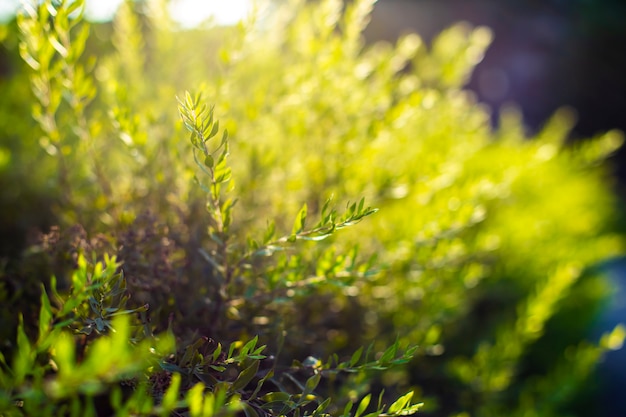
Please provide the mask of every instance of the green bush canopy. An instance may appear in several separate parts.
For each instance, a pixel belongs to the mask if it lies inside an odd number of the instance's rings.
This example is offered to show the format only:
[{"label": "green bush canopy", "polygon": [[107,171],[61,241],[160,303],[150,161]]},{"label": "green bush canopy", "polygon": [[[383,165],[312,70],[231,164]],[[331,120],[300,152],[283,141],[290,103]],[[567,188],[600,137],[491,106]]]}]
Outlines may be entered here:
[{"label": "green bush canopy", "polygon": [[569,110],[558,111],[539,133],[529,138],[514,107],[502,108],[498,128],[491,127],[489,111],[463,88],[491,40],[489,29],[460,24],[447,29],[428,46],[414,33],[390,43],[365,44],[362,38],[374,1],[290,1],[259,10],[235,26],[206,25],[184,30],[169,17],[165,1],[124,2],[111,23],[89,24],[82,17],[84,1],[43,1],[24,5],[14,21],[1,25],[2,67],[0,82],[0,235],[0,416],[365,416],[572,416],[572,399],[590,390],[589,377],[603,352],[621,347],[625,332],[620,326],[597,341],[585,340],[587,329],[610,287],[597,265],[623,251],[623,239],[613,230],[616,214],[605,158],[622,144],[621,133],[613,131],[575,144],[565,143],[574,118]]}]

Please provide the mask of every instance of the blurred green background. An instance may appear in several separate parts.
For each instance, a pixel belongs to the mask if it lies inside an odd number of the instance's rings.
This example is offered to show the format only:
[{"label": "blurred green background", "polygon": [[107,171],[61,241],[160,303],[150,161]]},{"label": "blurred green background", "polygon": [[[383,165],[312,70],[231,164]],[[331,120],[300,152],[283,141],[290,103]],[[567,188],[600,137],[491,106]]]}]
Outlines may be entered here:
[{"label": "blurred green background", "polygon": [[[380,0],[374,10],[372,21],[365,33],[369,40],[387,39],[391,41],[407,31],[416,31],[429,40],[452,22],[466,21],[476,25],[486,25],[494,31],[494,40],[481,63],[478,64],[468,85],[480,99],[492,107],[494,124],[497,124],[498,108],[508,102],[515,102],[521,109],[528,131],[536,131],[557,108],[567,105],[576,111],[577,117],[570,139],[585,138],[611,128],[626,129],[626,4],[619,0]],[[602,388],[597,390],[608,406],[603,415],[616,417],[626,415],[626,400],[622,394],[622,388],[626,382],[626,351],[610,352],[601,366]],[[617,291],[591,331],[594,335],[626,319],[626,268],[622,260],[606,264]],[[626,151],[623,147],[613,158],[615,174],[621,180],[614,189],[622,198],[626,197]]]}]

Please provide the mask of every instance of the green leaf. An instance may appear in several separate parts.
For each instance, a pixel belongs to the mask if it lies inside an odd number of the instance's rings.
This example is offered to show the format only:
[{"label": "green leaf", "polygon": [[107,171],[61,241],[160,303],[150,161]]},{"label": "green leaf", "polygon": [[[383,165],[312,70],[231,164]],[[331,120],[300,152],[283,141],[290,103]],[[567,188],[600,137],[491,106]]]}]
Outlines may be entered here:
[{"label": "green leaf", "polygon": [[342,414],[341,417],[349,417],[350,415],[351,410],[354,404],[352,403],[354,402],[349,401],[345,406]]},{"label": "green leaf", "polygon": [[267,228],[264,234],[263,240],[263,244],[266,244],[270,242],[273,238],[275,234],[275,222],[273,221],[269,221],[271,222],[268,222]]},{"label": "green leaf", "polygon": [[215,181],[217,183],[222,183],[227,182],[231,179],[232,175],[232,171],[230,167],[226,167],[222,169],[221,169],[219,174],[216,176]]},{"label": "green leaf", "polygon": [[312,376],[308,378],[305,384],[305,389],[303,393],[303,397],[311,393],[315,390],[319,383],[321,379],[321,373],[317,373]]},{"label": "green leaf", "polygon": [[213,169],[214,165],[214,158],[209,154],[208,154],[205,156],[204,165],[210,169]]},{"label": "green leaf", "polygon": [[354,203],[351,204],[347,203],[349,204],[348,213],[351,216],[355,213],[357,205]]},{"label": "green leaf", "polygon": [[421,408],[424,406],[424,403],[417,403],[415,404],[410,406],[400,411],[398,415],[403,416],[411,415],[416,413]]},{"label": "green leaf", "polygon": [[402,396],[398,399],[389,407],[388,412],[388,413],[392,414],[396,414],[400,412],[402,410],[409,404],[415,392],[411,391],[406,394]]},{"label": "green leaf", "polygon": [[371,394],[367,394],[361,401],[358,406],[355,414],[354,417],[358,417],[362,415],[365,411],[369,405],[371,400]]},{"label": "green leaf", "polygon": [[219,129],[219,121],[216,121],[213,125],[211,130],[207,137],[207,139],[209,139],[215,136],[217,133]]},{"label": "green leaf", "polygon": [[412,346],[408,348],[407,349],[404,354],[405,357],[410,357],[412,358],[415,354],[419,347],[420,346]]},{"label": "green leaf", "polygon": [[170,384],[163,396],[161,404],[164,410],[164,415],[169,412],[173,410],[176,406],[178,401],[179,391],[181,380],[181,375],[178,373],[173,373]]},{"label": "green leaf", "polygon": [[231,359],[233,358],[234,350],[236,349],[237,345],[236,343],[231,343],[229,347],[229,352],[227,356],[227,359]]},{"label": "green leaf", "polygon": [[72,374],[76,366],[75,351],[75,346],[73,338],[66,332],[62,332],[53,344],[54,351],[55,353],[53,357],[58,367],[60,376],[68,376]]},{"label": "green leaf", "polygon": [[285,392],[270,392],[260,397],[261,400],[267,403],[277,403],[275,402],[283,403],[288,401],[291,399],[291,395]]},{"label": "green leaf", "polygon": [[191,95],[189,91],[185,91],[185,102],[186,108],[190,109],[195,108],[195,105],[194,100]]},{"label": "green leaf", "polygon": [[399,343],[397,339],[396,342],[388,348],[386,350],[377,362],[382,365],[389,363],[395,356],[396,355]]},{"label": "green leaf", "polygon": [[254,400],[260,391],[263,385],[266,381],[274,376],[274,370],[272,369],[261,379],[260,379],[255,390],[254,391],[250,396],[249,400]]},{"label": "green leaf", "polygon": [[[324,219],[326,218],[326,213],[334,197],[332,194],[325,202],[321,210],[321,218]],[[325,221],[324,222],[325,224]]]},{"label": "green leaf", "polygon": [[67,11],[68,15],[70,15],[76,10],[79,8],[83,7],[84,9],[84,1],[74,1],[67,5]]},{"label": "green leaf", "polygon": [[187,392],[186,399],[187,403],[189,407],[190,416],[198,417],[202,415],[202,412],[204,401],[203,395],[204,391],[204,383],[197,383]]},{"label": "green leaf", "polygon": [[320,404],[319,405],[313,413],[311,417],[318,417],[327,409],[331,402],[331,398],[328,398],[325,400]]},{"label": "green leaf", "polygon": [[187,346],[183,355],[179,362],[179,365],[184,367],[191,363],[194,357],[197,353],[199,348],[206,343],[206,338],[199,338],[192,344]]},{"label": "green leaf", "polygon": [[[206,121],[206,125],[209,126],[213,124],[214,117],[214,113],[215,105],[211,105],[208,109],[208,116],[204,114],[207,113],[207,108],[206,104],[203,104],[199,113],[199,117],[200,116],[205,119],[208,117]],[[201,99],[201,98],[198,94],[198,99],[196,104],[196,108],[197,107]]]},{"label": "green leaf", "polygon": [[23,382],[26,376],[31,372],[35,357],[35,354],[24,330],[23,316],[20,313],[19,318],[19,322],[17,330],[17,352],[14,359],[13,368],[15,385],[18,386]]},{"label": "green leaf", "polygon": [[51,306],[50,301],[46,292],[45,287],[42,283],[41,286],[41,307],[39,317],[39,333],[38,340],[37,344],[41,344],[50,332],[51,324],[53,315]]},{"label": "green leaf", "polygon": [[255,348],[258,341],[258,335],[252,339],[245,344],[241,351],[240,356],[243,357],[247,356],[249,352]]},{"label": "green leaf", "polygon": [[383,403],[383,399],[385,392],[385,391],[383,388],[379,394],[377,405],[377,409],[381,409],[384,407]]},{"label": "green leaf", "polygon": [[363,346],[361,346],[358,350],[354,352],[350,360],[349,365],[351,367],[353,367],[357,364],[361,357],[363,352]]},{"label": "green leaf", "polygon": [[242,371],[237,378],[232,384],[229,391],[233,392],[245,388],[248,384],[255,376],[258,371],[260,362],[259,360],[255,360],[250,366]]},{"label": "green leaf", "polygon": [[216,348],[212,354],[212,361],[215,362],[216,362],[220,355],[222,351],[222,346],[219,342]]},{"label": "green leaf", "polygon": [[300,210],[296,218],[291,234],[292,236],[298,234],[304,230],[306,224],[307,210],[307,206],[305,202]]},{"label": "green leaf", "polygon": [[225,164],[225,162],[227,158],[229,155],[229,149],[228,142],[227,142],[223,144],[224,148],[220,154],[219,158],[218,159],[218,164]]},{"label": "green leaf", "polygon": [[100,307],[101,309],[100,303],[92,296],[90,296],[89,299],[89,304],[91,309],[95,314],[99,315],[101,312]]}]

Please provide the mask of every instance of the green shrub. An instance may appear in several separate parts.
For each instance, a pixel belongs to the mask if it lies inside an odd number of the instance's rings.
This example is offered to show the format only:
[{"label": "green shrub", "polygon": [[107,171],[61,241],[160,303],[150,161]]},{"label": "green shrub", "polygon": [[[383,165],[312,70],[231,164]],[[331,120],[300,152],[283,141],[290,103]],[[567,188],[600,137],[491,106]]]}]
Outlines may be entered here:
[{"label": "green shrub", "polygon": [[47,1],[25,8],[1,32],[11,73],[0,82],[3,134],[0,144],[2,199],[12,216],[1,225],[25,242],[31,231],[57,224],[20,253],[21,241],[3,237],[2,301],[0,363],[0,413],[8,415],[248,415],[404,415],[416,412],[424,401],[423,413],[454,416],[562,415],[569,399],[578,394],[603,351],[620,347],[625,334],[620,326],[597,344],[584,340],[585,329],[609,286],[593,267],[622,251],[622,237],[611,231],[614,204],[603,159],[621,145],[621,133],[611,132],[578,144],[565,143],[573,120],[568,110],[559,111],[540,133],[529,139],[514,108],[503,109],[498,129],[491,128],[488,111],[463,86],[492,38],[488,29],[457,25],[443,32],[429,48],[413,33],[392,44],[364,45],[361,35],[374,2],[328,0],[313,4],[295,1],[233,27],[176,28],[160,1],[124,2],[111,25],[89,25],[82,19],[83,1]]}]

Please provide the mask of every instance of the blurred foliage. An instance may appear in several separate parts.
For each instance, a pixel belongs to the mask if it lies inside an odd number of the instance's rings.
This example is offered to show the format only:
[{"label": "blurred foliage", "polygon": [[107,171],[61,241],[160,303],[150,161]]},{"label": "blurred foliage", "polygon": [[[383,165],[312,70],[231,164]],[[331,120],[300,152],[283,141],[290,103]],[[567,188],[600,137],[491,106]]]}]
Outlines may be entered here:
[{"label": "blurred foliage", "polygon": [[574,145],[564,145],[574,120],[567,111],[558,112],[535,137],[526,138],[518,111],[504,108],[498,130],[490,128],[489,113],[463,88],[492,38],[489,29],[456,25],[446,30],[428,47],[413,33],[392,44],[379,43],[365,48],[361,34],[372,10],[373,1],[294,1],[257,13],[233,27],[204,26],[184,31],[168,17],[164,1],[124,2],[111,25],[90,25],[82,19],[83,1],[48,1],[25,7],[1,32],[7,68],[0,79],[0,182],[2,186],[1,340],[0,413],[11,415],[151,415],[307,415],[366,416],[412,414],[422,406],[411,397],[424,399],[423,413],[440,416],[561,415],[569,400],[581,392],[595,364],[606,350],[619,348],[625,336],[621,326],[595,343],[584,339],[585,327],[609,288],[594,266],[623,252],[622,238],[610,230],[616,214],[603,159],[621,145],[622,135],[616,130]]}]

